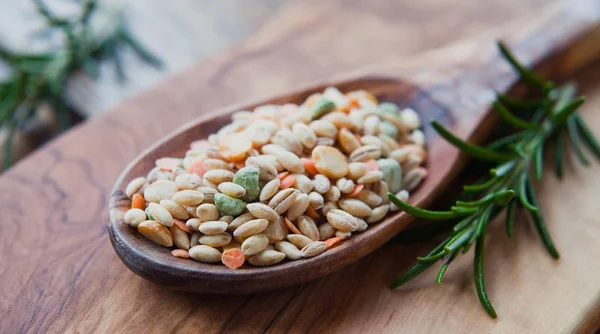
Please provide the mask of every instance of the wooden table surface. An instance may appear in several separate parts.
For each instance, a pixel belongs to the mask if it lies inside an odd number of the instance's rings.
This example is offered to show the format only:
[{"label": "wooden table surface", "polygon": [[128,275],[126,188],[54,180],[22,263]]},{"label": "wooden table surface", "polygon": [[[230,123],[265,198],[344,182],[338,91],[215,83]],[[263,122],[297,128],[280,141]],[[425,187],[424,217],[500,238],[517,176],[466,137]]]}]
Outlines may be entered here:
[{"label": "wooden table surface", "polygon": [[[301,286],[264,294],[230,297],[188,294],[166,290],[131,273],[117,258],[108,240],[106,206],[112,184],[125,165],[143,149],[184,122],[225,104],[247,99],[274,95],[294,87],[369,63],[396,60],[411,53],[434,48],[503,24],[511,18],[534,15],[542,1],[424,1],[370,1],[347,0],[343,1],[301,1],[284,6],[277,16],[246,42],[219,56],[196,66],[158,88],[125,103],[109,113],[96,117],[53,141],[0,176],[0,333],[42,332],[215,332],[219,331],[242,332],[270,331],[315,332],[327,331],[346,332],[552,332],[589,331],[599,324],[600,304],[600,227],[595,210],[600,182],[597,163],[588,168],[572,167],[566,180],[559,182],[548,176],[540,186],[541,202],[549,227],[562,256],[560,261],[552,261],[527,223],[520,220],[512,241],[507,239],[500,224],[493,224],[487,250],[486,273],[489,293],[501,318],[490,320],[478,304],[472,280],[471,257],[461,258],[449,271],[442,287],[434,285],[434,272],[428,272],[396,292],[386,288],[395,276],[412,265],[414,258],[433,246],[429,243],[385,247],[334,274]],[[583,110],[593,129],[600,134],[600,88],[597,84],[599,65],[578,76],[589,99]]]}]

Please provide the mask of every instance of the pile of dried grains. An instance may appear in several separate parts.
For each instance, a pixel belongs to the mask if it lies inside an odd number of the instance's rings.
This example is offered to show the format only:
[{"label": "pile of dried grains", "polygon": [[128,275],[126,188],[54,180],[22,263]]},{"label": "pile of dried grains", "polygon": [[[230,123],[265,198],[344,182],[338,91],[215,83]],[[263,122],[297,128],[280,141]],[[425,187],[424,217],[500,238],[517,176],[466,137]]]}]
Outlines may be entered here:
[{"label": "pile of dried grains", "polygon": [[170,157],[158,159],[155,167],[147,176],[134,179],[127,185],[126,193],[132,200],[132,209],[125,214],[125,221],[147,238],[162,246],[176,248],[171,252],[175,257],[190,258],[203,262],[221,262],[233,270],[247,262],[256,266],[272,265],[286,259],[295,260],[320,254],[337,243],[381,220],[396,207],[388,203],[386,193],[390,192],[405,200],[428,174],[422,165],[426,157],[419,116],[411,109],[402,110],[392,103],[380,102],[367,91],[355,91],[344,94],[331,86],[321,94],[313,94],[301,105],[290,104],[261,106],[252,111],[240,111],[233,114],[233,122],[206,139],[193,142],[183,159]]}]

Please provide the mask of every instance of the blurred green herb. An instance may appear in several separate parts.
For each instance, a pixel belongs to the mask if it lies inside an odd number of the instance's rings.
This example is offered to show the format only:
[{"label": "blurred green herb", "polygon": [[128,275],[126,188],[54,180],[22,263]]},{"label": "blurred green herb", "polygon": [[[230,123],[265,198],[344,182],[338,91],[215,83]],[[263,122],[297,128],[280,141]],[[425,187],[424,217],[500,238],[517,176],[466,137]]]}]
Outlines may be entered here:
[{"label": "blurred green herb", "polygon": [[4,145],[4,167],[8,168],[12,163],[12,154],[13,138],[16,131],[21,128],[34,116],[37,109],[43,104],[49,105],[59,121],[61,130],[65,130],[72,125],[68,105],[65,100],[64,95],[67,82],[74,73],[81,70],[94,78],[98,77],[98,68],[102,61],[113,62],[119,79],[125,78],[121,62],[121,50],[126,47],[131,48],[141,59],[155,67],[162,67],[161,61],[138,42],[126,27],[122,11],[111,13],[107,18],[105,26],[95,27],[91,22],[99,12],[98,2],[94,0],[83,1],[80,6],[80,13],[74,17],[61,17],[56,15],[40,0],[33,0],[38,13],[44,18],[47,25],[43,32],[56,32],[63,35],[65,41],[59,46],[39,53],[19,53],[0,45],[0,60],[10,67],[10,76],[0,83],[0,128],[8,132]]},{"label": "blurred green herb", "polygon": [[[506,232],[510,238],[513,232],[516,209],[523,208],[530,214],[531,221],[548,253],[555,259],[559,259],[559,254],[546,228],[531,178],[542,179],[542,156],[545,146],[553,150],[556,175],[560,178],[563,173],[563,160],[566,138],[570,140],[576,156],[582,164],[588,165],[589,161],[583,150],[584,145],[600,160],[600,145],[577,112],[585,98],[575,96],[576,88],[572,83],[557,88],[553,82],[542,79],[521,65],[503,44],[499,43],[500,52],[518,73],[522,81],[538,91],[544,97],[540,99],[520,100],[499,94],[493,106],[501,119],[515,129],[513,133],[491,143],[486,147],[471,144],[455,136],[437,122],[432,123],[435,130],[450,143],[477,160],[497,163],[489,171],[489,175],[474,184],[466,185],[458,200],[448,211],[433,211],[421,209],[402,201],[389,192],[388,197],[396,206],[414,216],[430,220],[445,220],[444,225],[449,221],[453,224],[450,235],[426,256],[417,258],[418,263],[392,283],[392,289],[401,286],[439,261],[443,263],[436,280],[440,285],[448,267],[459,254],[464,254],[475,244],[474,266],[475,286],[481,305],[491,317],[496,318],[496,313],[487,295],[485,285],[483,264],[485,239],[488,225],[498,213],[506,207]],[[516,116],[517,112],[526,115],[526,120]]]}]

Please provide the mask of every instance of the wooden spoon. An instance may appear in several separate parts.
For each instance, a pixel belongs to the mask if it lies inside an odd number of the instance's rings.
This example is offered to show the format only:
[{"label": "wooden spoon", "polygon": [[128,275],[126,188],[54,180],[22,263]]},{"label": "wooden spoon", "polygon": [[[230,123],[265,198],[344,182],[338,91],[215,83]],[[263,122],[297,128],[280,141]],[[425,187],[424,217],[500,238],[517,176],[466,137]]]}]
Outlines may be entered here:
[{"label": "wooden spoon", "polygon": [[596,58],[599,50],[600,36],[597,20],[591,20],[554,6],[531,20],[519,22],[477,39],[464,42],[399,63],[373,67],[345,75],[342,79],[324,82],[272,99],[225,108],[185,125],[144,152],[127,167],[116,182],[110,200],[110,237],[115,251],[128,268],[148,280],[178,290],[224,294],[242,294],[274,289],[306,282],[337,270],[377,249],[409,224],[414,219],[405,213],[397,213],[342,242],[339,246],[313,258],[284,262],[270,267],[258,268],[247,265],[237,270],[231,270],[221,264],[206,264],[174,257],[170,254],[170,249],[154,244],[124,222],[123,217],[132,203],[123,193],[129,181],[138,176],[145,175],[153,168],[156,159],[166,156],[182,156],[193,140],[204,138],[230,122],[231,113],[238,110],[250,110],[261,104],[300,103],[311,94],[333,85],[344,91],[364,89],[374,93],[381,101],[389,101],[412,108],[421,114],[427,139],[429,176],[411,196],[411,203],[425,208],[458,173],[466,161],[465,157],[439,137],[427,124],[436,119],[461,137],[475,143],[480,142],[495,122],[495,116],[489,112],[496,91],[518,93],[517,77],[500,57],[493,42],[499,35],[508,43],[519,59],[531,65],[548,77],[560,79]]}]

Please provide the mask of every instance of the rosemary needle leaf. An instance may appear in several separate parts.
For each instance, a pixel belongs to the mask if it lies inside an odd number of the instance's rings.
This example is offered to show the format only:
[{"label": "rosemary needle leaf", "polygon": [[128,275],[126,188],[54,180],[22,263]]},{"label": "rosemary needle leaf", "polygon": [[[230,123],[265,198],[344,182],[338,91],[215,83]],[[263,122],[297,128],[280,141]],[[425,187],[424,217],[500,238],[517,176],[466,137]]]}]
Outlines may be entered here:
[{"label": "rosemary needle leaf", "polygon": [[124,82],[126,79],[126,75],[123,68],[121,57],[119,53],[119,50],[115,47],[112,52],[112,56],[114,63],[114,65],[115,73],[119,82]]},{"label": "rosemary needle leaf", "polygon": [[[544,245],[552,257],[553,257],[557,260],[560,256],[551,238],[547,229],[542,215],[538,212],[530,212],[536,229],[541,238]],[[532,203],[537,207],[538,203],[533,185],[528,178],[527,187],[528,194],[531,199]]]},{"label": "rosemary needle leaf", "polygon": [[468,226],[476,217],[474,216],[468,216],[468,217],[464,219],[457,224],[453,227],[453,232],[458,232]]},{"label": "rosemary needle leaf", "polygon": [[526,121],[521,119],[514,115],[503,105],[498,101],[493,102],[493,107],[501,118],[506,122],[511,125],[517,128],[530,129],[536,129],[537,125]]},{"label": "rosemary needle leaf", "polygon": [[434,120],[431,124],[438,133],[445,139],[457,148],[473,157],[481,160],[490,161],[502,162],[507,161],[513,158],[513,154],[500,153],[496,151],[483,147],[469,143],[455,136],[442,126],[442,125],[435,121]]},{"label": "rosemary needle leaf", "polygon": [[479,183],[471,185],[466,185],[462,188],[466,191],[471,192],[481,191],[481,190],[489,188],[493,183],[497,181],[497,177],[494,176],[489,179],[481,183]]},{"label": "rosemary needle leaf", "polygon": [[97,1],[95,0],[88,0],[83,6],[82,14],[81,15],[81,19],[80,19],[82,23],[87,24],[93,12],[97,5]]},{"label": "rosemary needle leaf", "polygon": [[15,122],[11,120],[7,126],[6,131],[7,129],[7,136],[4,142],[4,157],[3,161],[4,169],[8,169],[12,164],[12,152],[13,140],[16,126]]},{"label": "rosemary needle leaf", "polygon": [[533,221],[534,226],[540,237],[545,247],[551,256],[556,259],[561,258],[550,236],[544,221],[543,217],[539,213],[531,212],[530,214]]},{"label": "rosemary needle leaf", "polygon": [[18,104],[16,96],[13,95],[13,92],[9,92],[10,95],[1,100],[0,101],[0,124],[4,124],[5,121],[10,117],[11,113],[10,113],[13,108]]},{"label": "rosemary needle leaf", "polygon": [[484,250],[485,238],[487,230],[487,223],[485,223],[475,245],[474,273],[476,289],[480,302],[488,314],[493,318],[497,318],[497,315],[489,299],[485,288],[484,277]]},{"label": "rosemary needle leaf", "polygon": [[567,121],[567,132],[574,151],[577,158],[583,165],[588,166],[590,163],[583,151],[576,123],[574,118],[570,117]]},{"label": "rosemary needle leaf", "polygon": [[514,56],[501,41],[497,43],[501,53],[504,57],[511,65],[519,75],[523,81],[527,82],[533,86],[538,87],[542,92],[546,93],[550,91],[553,87],[552,83],[544,80],[539,77],[519,63]]},{"label": "rosemary needle leaf", "polygon": [[567,104],[564,108],[560,109],[553,115],[551,119],[552,123],[556,125],[563,124],[572,114],[576,112],[581,105],[585,102],[585,97],[578,97]]},{"label": "rosemary needle leaf", "polygon": [[[449,265],[448,263],[444,263],[439,271],[436,280],[436,284],[441,286],[443,278],[447,270]],[[456,254],[455,252],[454,254]]]},{"label": "rosemary needle leaf", "polygon": [[128,46],[131,47],[134,52],[141,58],[148,63],[157,68],[162,68],[163,64],[162,60],[150,52],[139,42],[137,40],[126,28],[120,28],[119,32],[121,39],[125,41]]},{"label": "rosemary needle leaf", "polygon": [[390,286],[391,289],[395,289],[401,286],[420,274],[431,266],[435,262],[420,262],[414,266],[410,269],[403,275],[394,280]]},{"label": "rosemary needle leaf", "polygon": [[469,246],[474,243],[477,238],[481,235],[483,228],[489,221],[489,216],[491,212],[491,207],[488,208],[490,209],[485,210],[483,214],[480,216],[476,226],[476,232],[472,234],[467,243]]},{"label": "rosemary needle leaf", "polygon": [[68,112],[68,108],[63,100],[57,98],[53,100],[51,104],[53,108],[57,114],[57,118],[59,123],[60,128],[62,131],[66,130],[72,125],[71,123],[70,116]]},{"label": "rosemary needle leaf", "polygon": [[552,90],[549,95],[551,99],[557,100],[554,106],[554,108],[557,110],[563,109],[572,100],[575,95],[577,87],[574,83],[568,83],[560,87]]},{"label": "rosemary needle leaf", "polygon": [[459,252],[455,252],[451,254],[451,255],[446,261],[441,268],[436,279],[436,283],[439,285],[441,285],[443,277],[452,261],[457,257],[458,253]]},{"label": "rosemary needle leaf", "polygon": [[515,161],[509,161],[507,162],[502,164],[497,167],[490,170],[490,173],[497,178],[503,176],[509,172],[514,166],[515,165]]},{"label": "rosemary needle leaf", "polygon": [[565,137],[564,132],[560,131],[556,136],[555,143],[554,157],[555,173],[558,178],[561,179],[563,175],[563,154],[565,146]]},{"label": "rosemary needle leaf", "polygon": [[453,206],[451,207],[451,211],[461,215],[468,215],[476,213],[479,209],[478,207],[466,207],[460,206],[456,205],[458,206]]},{"label": "rosemary needle leaf", "polygon": [[444,246],[444,251],[448,254],[452,253],[456,251],[463,245],[467,242],[474,232],[474,230],[472,229],[465,229],[457,234],[451,238],[449,242]]},{"label": "rosemary needle leaf", "polygon": [[416,217],[421,218],[433,220],[443,220],[448,219],[455,218],[466,215],[473,212],[469,211],[468,213],[460,213],[452,211],[434,211],[422,209],[411,205],[399,199],[392,193],[388,193],[388,197],[391,202],[399,208],[404,211]]},{"label": "rosemary needle leaf", "polygon": [[541,180],[543,171],[543,143],[539,143],[541,144],[537,147],[535,153],[534,151],[533,163],[535,174],[537,180]]},{"label": "rosemary needle leaf", "polygon": [[50,26],[59,27],[63,27],[68,26],[72,23],[69,20],[57,17],[52,14],[46,5],[40,0],[35,0],[33,1],[36,6],[37,11],[44,17]]},{"label": "rosemary needle leaf", "polygon": [[533,204],[529,202],[527,190],[528,181],[529,177],[525,172],[521,177],[519,181],[519,198],[522,205],[528,210],[532,212],[537,212],[539,211],[537,207]]},{"label": "rosemary needle leaf", "polygon": [[512,201],[508,203],[506,211],[506,229],[508,237],[511,238],[513,234],[514,226],[515,211],[516,209],[517,201]]},{"label": "rosemary needle leaf", "polygon": [[481,205],[489,202],[494,199],[494,194],[489,194],[478,200],[466,202],[467,201],[457,201],[456,204],[457,206],[470,207],[477,207]]},{"label": "rosemary needle leaf", "polygon": [[510,144],[522,139],[524,137],[530,133],[527,131],[521,131],[501,138],[494,141],[489,144],[488,144],[487,148],[494,150],[501,148],[506,145]]},{"label": "rosemary needle leaf", "polygon": [[503,206],[507,205],[513,198],[515,194],[515,190],[508,190],[504,191],[498,192],[494,194],[494,200],[496,204]]},{"label": "rosemary needle leaf", "polygon": [[14,61],[14,57],[11,51],[8,50],[2,47],[0,47],[0,60],[2,60],[9,63]]},{"label": "rosemary needle leaf", "polygon": [[496,93],[498,101],[509,108],[520,109],[535,109],[539,107],[544,101],[539,99],[531,100],[525,100],[513,98],[506,95],[500,93]]},{"label": "rosemary needle leaf", "polygon": [[86,58],[82,60],[82,70],[84,71],[90,76],[94,79],[96,79],[99,77],[99,73],[98,66],[94,59],[90,58]]},{"label": "rosemary needle leaf", "polygon": [[511,145],[510,147],[517,155],[523,159],[527,158],[527,155],[523,148],[523,146],[519,143],[517,144]]},{"label": "rosemary needle leaf", "polygon": [[598,159],[600,159],[600,143],[596,139],[590,130],[582,119],[579,115],[575,114],[573,117],[577,126],[582,137],[583,141],[596,157]]},{"label": "rosemary needle leaf", "polygon": [[[397,278],[390,286],[393,290],[394,289],[404,284],[421,273],[428,268],[434,263],[432,262],[419,262],[405,273],[405,274]],[[448,239],[447,239],[432,250],[427,256],[431,256],[443,250],[444,245],[447,243]]]},{"label": "rosemary needle leaf", "polygon": [[448,254],[443,250],[433,255],[424,257],[417,257],[417,261],[422,262],[434,262],[446,256]]}]

